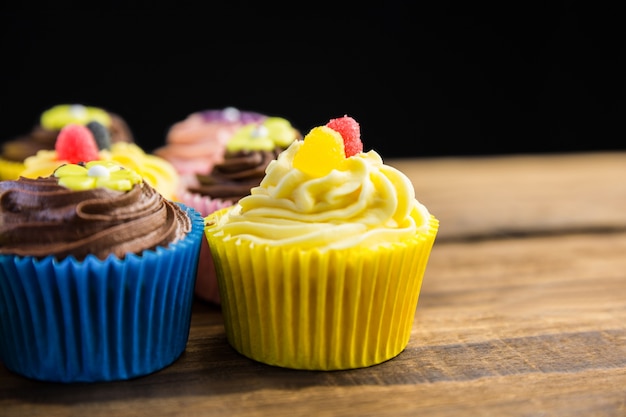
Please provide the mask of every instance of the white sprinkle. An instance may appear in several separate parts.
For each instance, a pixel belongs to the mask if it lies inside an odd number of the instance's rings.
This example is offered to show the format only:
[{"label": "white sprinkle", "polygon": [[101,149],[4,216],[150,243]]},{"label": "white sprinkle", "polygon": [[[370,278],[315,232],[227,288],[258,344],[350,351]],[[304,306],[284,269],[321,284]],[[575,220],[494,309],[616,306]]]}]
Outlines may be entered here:
[{"label": "white sprinkle", "polygon": [[75,118],[82,118],[86,116],[87,112],[87,110],[85,106],[78,104],[74,104],[70,106],[69,111]]},{"label": "white sprinkle", "polygon": [[264,125],[258,125],[252,130],[251,134],[252,138],[268,137],[269,132],[268,128]]},{"label": "white sprinkle", "polygon": [[93,177],[103,178],[107,178],[111,175],[108,169],[101,165],[92,165],[88,170],[88,176]]},{"label": "white sprinkle", "polygon": [[237,108],[233,107],[227,107],[223,109],[223,118],[227,121],[229,121],[234,122],[239,120],[240,116],[240,112]]}]

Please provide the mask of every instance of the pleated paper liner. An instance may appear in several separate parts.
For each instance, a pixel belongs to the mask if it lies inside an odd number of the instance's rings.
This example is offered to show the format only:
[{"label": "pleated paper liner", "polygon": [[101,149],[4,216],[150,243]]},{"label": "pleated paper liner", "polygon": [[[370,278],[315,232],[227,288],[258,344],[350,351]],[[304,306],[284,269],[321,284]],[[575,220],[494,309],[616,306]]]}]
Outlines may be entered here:
[{"label": "pleated paper liner", "polygon": [[240,353],[252,359],[266,364],[295,369],[330,370],[361,368],[381,363],[396,356],[406,348],[409,340],[425,270],[440,222],[431,216],[428,232],[419,234],[404,242],[382,247],[375,250],[332,250],[328,251],[288,249],[248,243],[234,239],[226,241],[212,235],[211,227],[207,227],[206,234],[216,265],[226,332],[229,343]]},{"label": "pleated paper liner", "polygon": [[[202,239],[195,289],[195,295],[206,301],[219,305],[220,300],[216,275],[212,259],[206,239]],[[220,209],[227,207],[232,206],[232,202],[219,199],[215,199],[195,193],[184,191],[176,199],[190,208],[191,207],[198,211],[204,217]]]},{"label": "pleated paper liner", "polygon": [[112,256],[102,261],[90,255],[82,263],[71,257],[58,262],[52,256],[39,260],[32,257],[0,255],[0,359],[8,369],[20,375],[39,380],[61,382],[92,382],[130,379],[152,373],[173,363],[185,349],[189,333],[193,295],[198,256],[204,225],[202,217],[197,211],[181,205],[192,219],[192,231],[183,239],[167,247],[144,251],[140,256],[132,254],[121,260]]}]

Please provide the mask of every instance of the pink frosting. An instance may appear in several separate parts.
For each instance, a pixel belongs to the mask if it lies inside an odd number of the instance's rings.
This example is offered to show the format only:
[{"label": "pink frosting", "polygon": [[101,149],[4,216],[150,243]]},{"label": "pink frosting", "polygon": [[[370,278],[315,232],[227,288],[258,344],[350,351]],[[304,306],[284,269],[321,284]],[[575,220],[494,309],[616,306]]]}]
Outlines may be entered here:
[{"label": "pink frosting", "polygon": [[177,200],[189,207],[192,207],[198,211],[204,218],[216,210],[233,205],[231,201],[210,198],[210,197],[184,191],[179,195]]},{"label": "pink frosting", "polygon": [[266,116],[259,113],[241,111],[231,107],[221,110],[207,110],[190,114],[187,118],[172,125],[167,133],[165,145],[157,149],[152,153],[169,161],[180,174],[183,186],[189,186],[197,183],[195,174],[208,174],[215,164],[222,162],[226,144],[235,131],[244,125],[252,122],[265,120]]}]

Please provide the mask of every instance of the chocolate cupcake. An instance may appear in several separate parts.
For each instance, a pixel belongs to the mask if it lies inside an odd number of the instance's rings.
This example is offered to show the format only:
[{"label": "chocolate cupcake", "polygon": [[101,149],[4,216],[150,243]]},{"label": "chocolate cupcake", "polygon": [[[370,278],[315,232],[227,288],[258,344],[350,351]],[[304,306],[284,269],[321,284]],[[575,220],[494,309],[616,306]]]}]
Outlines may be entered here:
[{"label": "chocolate cupcake", "polygon": [[0,180],[8,180],[17,179],[25,167],[24,160],[29,157],[35,155],[41,150],[54,150],[56,139],[61,129],[66,125],[71,123],[84,125],[93,129],[101,149],[108,149],[110,144],[119,142],[134,143],[134,136],[126,121],[119,115],[98,107],[88,106],[80,104],[62,104],[51,107],[42,113],[38,122],[30,132],[4,142],[0,148]]},{"label": "chocolate cupcake", "polygon": [[157,371],[173,363],[185,349],[189,333],[194,284],[203,227],[202,217],[197,211],[166,199],[136,173],[112,161],[93,161],[86,164],[66,164],[57,169],[51,177],[0,181],[0,304],[0,360],[11,371],[32,379],[60,382],[92,382],[130,379]]}]

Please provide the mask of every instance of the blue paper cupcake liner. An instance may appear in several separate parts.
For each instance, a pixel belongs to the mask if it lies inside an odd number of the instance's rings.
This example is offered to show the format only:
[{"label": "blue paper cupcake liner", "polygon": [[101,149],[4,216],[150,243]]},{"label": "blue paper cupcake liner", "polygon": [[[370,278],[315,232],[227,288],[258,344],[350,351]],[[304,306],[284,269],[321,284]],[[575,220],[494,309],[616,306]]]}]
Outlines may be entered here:
[{"label": "blue paper cupcake liner", "polygon": [[204,225],[202,216],[196,210],[180,204],[192,221],[192,229],[185,238],[167,247],[144,251],[141,255],[129,254],[122,260],[112,256],[103,261],[91,255],[81,262],[71,257],[58,261],[52,256],[41,259],[0,254],[0,360],[11,371],[33,379],[58,382],[92,382],[130,379],[155,372],[173,363],[185,350],[189,334],[194,288],[200,247]]}]

